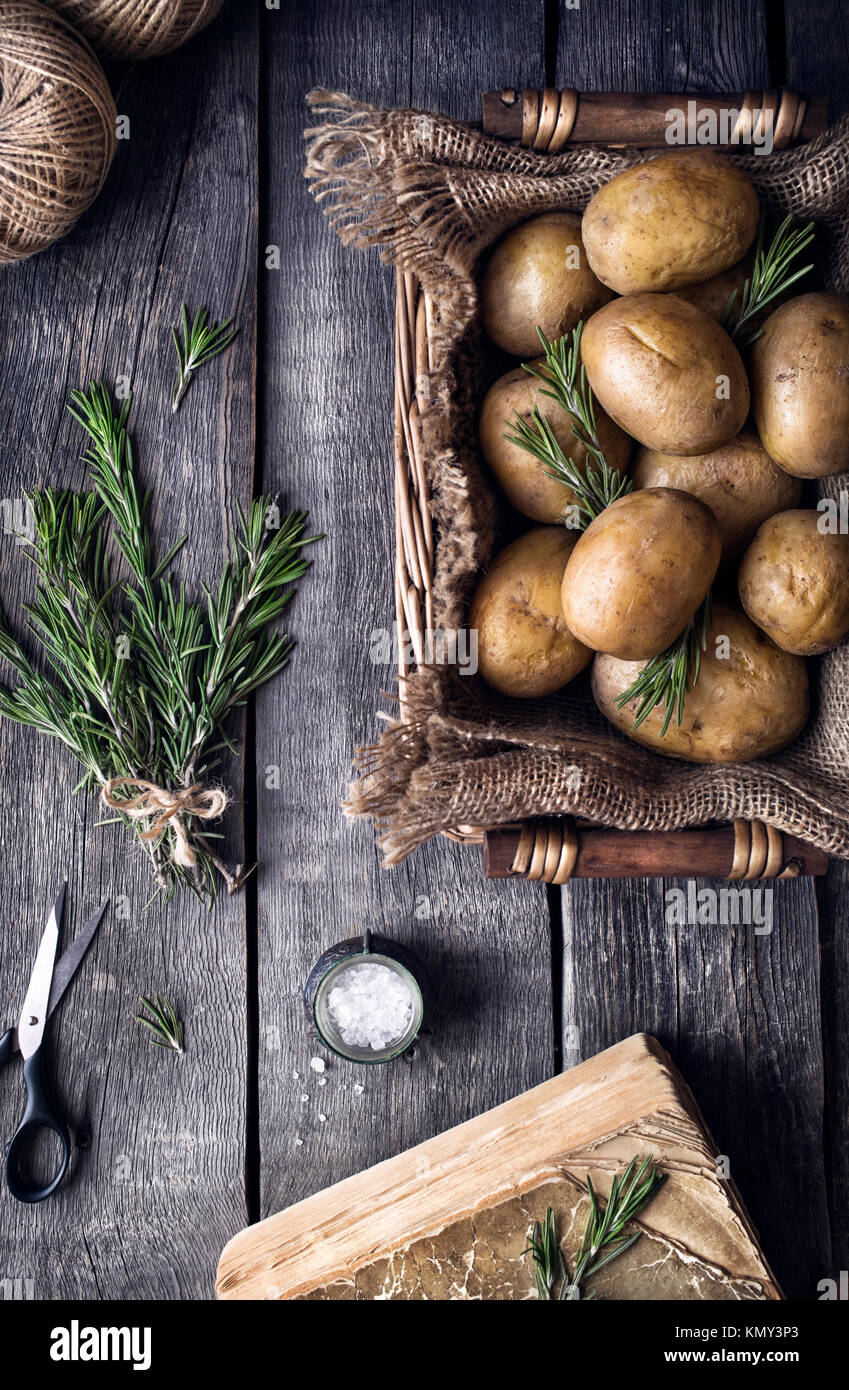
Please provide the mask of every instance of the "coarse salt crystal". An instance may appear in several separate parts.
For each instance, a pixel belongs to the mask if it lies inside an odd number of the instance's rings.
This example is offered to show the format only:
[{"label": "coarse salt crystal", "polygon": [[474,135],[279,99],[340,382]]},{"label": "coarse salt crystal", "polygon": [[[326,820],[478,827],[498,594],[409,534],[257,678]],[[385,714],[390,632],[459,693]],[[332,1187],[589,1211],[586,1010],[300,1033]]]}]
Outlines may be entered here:
[{"label": "coarse salt crystal", "polygon": [[326,1114],[322,1113],[318,1113],[318,1121],[322,1123],[326,1122],[327,1118]]},{"label": "coarse salt crystal", "polygon": [[295,1141],[295,1145],[298,1146],[302,1146],[303,1142],[302,1138],[296,1136]]},{"label": "coarse salt crystal", "polygon": [[364,1093],[364,1086],[358,1083],[353,1086],[353,1090],[355,1094],[359,1095]]},{"label": "coarse salt crystal", "polygon": [[319,1086],[322,1087],[327,1085],[327,1078],[323,1076],[319,1078],[318,1083]]},{"label": "coarse salt crystal", "polygon": [[387,966],[374,962],[362,962],[340,972],[328,995],[328,1012],[344,1045],[383,1050],[404,1038],[413,1020],[414,1002],[411,990],[406,981]]},{"label": "coarse salt crystal", "polygon": [[322,1058],[315,1056],[311,1058],[309,1063],[311,1070],[317,1073],[323,1073],[326,1068],[326,1064]]}]

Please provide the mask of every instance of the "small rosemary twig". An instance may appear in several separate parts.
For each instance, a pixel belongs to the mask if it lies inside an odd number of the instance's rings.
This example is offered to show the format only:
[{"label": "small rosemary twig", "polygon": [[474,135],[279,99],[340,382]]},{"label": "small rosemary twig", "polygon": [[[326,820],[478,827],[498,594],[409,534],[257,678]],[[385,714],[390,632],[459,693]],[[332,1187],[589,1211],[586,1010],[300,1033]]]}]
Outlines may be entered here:
[{"label": "small rosemary twig", "polygon": [[542,1223],[534,1222],[527,1240],[525,1253],[531,1255],[538,1298],[543,1301],[586,1301],[594,1297],[594,1292],[582,1293],[582,1283],[640,1239],[640,1230],[628,1236],[624,1230],[648,1204],[664,1182],[666,1175],[657,1171],[651,1153],[644,1160],[634,1157],[622,1173],[614,1177],[606,1207],[601,1207],[588,1174],[586,1181],[590,1209],[571,1280],[557,1235],[553,1209],[548,1207]]},{"label": "small rosemary twig", "polygon": [[239,329],[228,330],[233,320],[229,319],[220,324],[210,321],[207,308],[198,309],[190,326],[187,307],[184,303],[181,310],[182,328],[182,344],[176,330],[171,331],[178,362],[178,373],[174,388],[172,402],[172,413],[178,409],[190,385],[195,370],[221,353],[235,338]]},{"label": "small rosemary twig", "polygon": [[737,290],[732,292],[720,322],[741,349],[750,346],[760,335],[762,330],[753,322],[767,306],[812,269],[812,263],[790,273],[792,263],[814,240],[815,226],[812,222],[801,228],[794,228],[792,216],[788,216],[781,223],[767,249],[763,250],[764,222],[762,218],[759,226],[752,275],[746,279],[740,299],[739,309],[736,308]]},{"label": "small rosemary twig", "polygon": [[162,996],[155,995],[151,998],[143,996],[140,1001],[150,1016],[139,1014],[135,1016],[136,1020],[148,1028],[153,1035],[151,1040],[155,1045],[169,1048],[181,1054],[184,1052],[184,1026],[168,999]]},{"label": "small rosemary twig", "polygon": [[563,450],[548,419],[534,406],[530,423],[515,412],[511,431],[504,435],[509,441],[529,452],[543,464],[548,475],[570,488],[576,497],[581,529],[585,529],[607,506],[632,490],[633,484],[629,477],[610,467],[598,437],[594,398],[580,359],[580,346],[583,324],[579,323],[572,333],[552,342],[538,327],[545,360],[540,368],[524,363],[525,370],[543,383],[541,394],[552,399],[568,414],[574,436],[586,451],[586,462],[582,471]]},{"label": "small rosemary twig", "polygon": [[661,729],[661,737],[665,736],[673,716],[680,727],[682,722],[685,696],[695,685],[699,678],[702,654],[707,648],[707,642],[712,616],[712,602],[710,592],[678,638],[663,652],[647,661],[637,678],[615,701],[620,709],[633,700],[639,701],[632,730],[636,730],[658,705],[663,704],[665,709],[664,720]]},{"label": "small rosemary twig", "polygon": [[535,1221],[527,1238],[525,1253],[531,1255],[538,1298],[543,1301],[552,1301],[553,1290],[559,1280],[563,1284],[568,1284],[568,1272],[565,1260],[557,1238],[555,1218],[553,1209],[548,1207],[542,1223]]}]

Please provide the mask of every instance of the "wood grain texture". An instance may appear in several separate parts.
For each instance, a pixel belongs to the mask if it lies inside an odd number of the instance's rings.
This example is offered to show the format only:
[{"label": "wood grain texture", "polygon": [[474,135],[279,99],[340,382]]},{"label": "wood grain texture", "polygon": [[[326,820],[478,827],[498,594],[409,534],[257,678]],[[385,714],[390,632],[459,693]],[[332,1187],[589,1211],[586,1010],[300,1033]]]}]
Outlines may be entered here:
[{"label": "wood grain texture", "polygon": [[[301,647],[286,681],[262,694],[257,705],[257,775],[259,874],[259,1082],[262,1213],[268,1213],[407,1147],[543,1080],[554,1070],[549,918],[543,889],[482,883],[478,853],[439,839],[392,872],[381,870],[370,824],[345,822],[340,811],[355,746],[375,737],[380,691],[391,689],[393,666],[372,664],[373,633],[392,624],[392,340],[394,281],[375,255],[344,249],[325,225],[301,178],[306,111],[297,98],[317,83],[338,86],[377,103],[434,106],[462,115],[474,115],[479,91],[509,69],[521,80],[538,80],[543,70],[542,4],[498,3],[468,14],[452,4],[353,3],[291,4],[265,18],[267,102],[267,196],[261,244],[280,244],[283,270],[263,273],[265,352],[263,481],[312,511],[312,525],[326,533],[292,616]],[[418,951],[434,977],[437,1005],[414,1060],[366,1070],[332,1059],[322,1088],[307,1067],[314,1048],[305,1031],[299,992],[313,962],[325,947],[368,926]],[[266,768],[281,766],[281,789],[268,789]]]},{"label": "wood grain texture", "polygon": [[[0,803],[6,871],[0,880],[2,1008],[15,1016],[49,904],[61,879],[70,878],[67,932],[76,929],[104,896],[113,900],[95,943],[49,1034],[56,1057],[56,1096],[78,1137],[70,1179],[44,1205],[28,1208],[14,1202],[0,1183],[0,1279],[30,1279],[34,1298],[208,1297],[220,1241],[244,1218],[245,1013],[244,900],[220,901],[210,915],[193,900],[145,909],[152,883],[120,825],[97,829],[98,805],[70,795],[77,773],[69,758],[32,732],[0,726]],[[13,498],[37,484],[82,486],[81,436],[63,409],[69,389],[101,376],[110,386],[126,375],[136,393],[133,432],[142,476],[155,488],[154,522],[163,543],[187,530],[190,538],[180,566],[194,590],[198,575],[219,573],[237,499],[249,496],[254,454],[253,404],[256,187],[255,103],[257,62],[254,16],[234,5],[226,18],[175,57],[131,69],[121,81],[117,109],[131,121],[103,195],[69,239],[0,277],[0,406],[3,494]],[[209,305],[216,318],[233,312],[242,330],[232,351],[198,376],[177,418],[169,410],[173,365],[169,334],[183,298]],[[181,1060],[152,1047],[133,1019],[140,992],[167,993],[185,1018],[189,1050]],[[0,558],[3,607],[17,622],[29,577],[11,538],[3,535]],[[21,1108],[20,1069],[15,1065],[0,1086],[0,1136],[8,1138]],[[234,850],[240,847],[238,769],[231,780],[238,804],[230,819]]]},{"label": "wood grain texture", "polygon": [[[817,888],[821,921],[822,1005],[822,1030],[827,1088],[825,1123],[826,1168],[830,1194],[832,1246],[830,1260],[824,1262],[820,1275],[837,1279],[841,1271],[849,1269],[849,1057],[846,1040],[849,1035],[849,864],[834,861],[828,878]],[[801,80],[818,83],[829,95],[832,120],[849,111],[849,16],[845,6],[834,6],[821,0],[785,0],[788,81]]]},{"label": "wood grain texture", "polygon": [[[819,1013],[818,931],[815,892],[811,879],[775,885],[773,934],[755,939],[752,928],[717,925],[669,928],[665,919],[668,889],[687,892],[687,880],[668,880],[654,885],[573,883],[563,890],[564,1059],[571,1026],[580,1058],[641,1027],[655,1032],[682,1068],[759,1224],[764,1247],[789,1296],[816,1297],[814,1273],[827,1253],[828,1217],[822,1145],[824,1083],[822,1055],[816,1030]],[[603,3],[575,11],[561,4],[556,84],[588,89],[722,91],[769,85],[764,8],[759,3],[669,4],[654,0]],[[790,80],[817,88],[818,78],[799,73]],[[782,1162],[775,1162],[775,1133],[782,1133]],[[696,880],[697,888],[723,889],[723,883]]]},{"label": "wood grain texture", "polygon": [[768,78],[764,39],[764,0],[749,0],[743,5],[730,0],[596,0],[575,9],[562,0],[559,6],[558,57],[554,85],[601,91],[723,92],[766,85]]}]

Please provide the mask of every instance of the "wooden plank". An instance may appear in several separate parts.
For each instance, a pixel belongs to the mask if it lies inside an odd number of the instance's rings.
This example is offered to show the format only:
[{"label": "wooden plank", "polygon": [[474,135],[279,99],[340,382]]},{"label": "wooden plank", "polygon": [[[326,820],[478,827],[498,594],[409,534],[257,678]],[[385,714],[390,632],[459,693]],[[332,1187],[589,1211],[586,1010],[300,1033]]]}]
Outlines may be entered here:
[{"label": "wooden plank", "polygon": [[[819,1004],[817,912],[812,881],[776,884],[773,935],[753,939],[751,928],[666,927],[667,891],[687,890],[687,880],[670,880],[661,885],[571,883],[564,891],[564,1053],[573,1028],[577,1059],[638,1028],[652,1028],[681,1063],[760,1228],[766,1251],[788,1293],[812,1296],[812,1275],[827,1249],[828,1229],[822,1148],[823,1070],[816,1026]],[[718,91],[770,85],[762,4],[664,5],[658,0],[622,4],[604,0],[584,11],[561,4],[556,84],[603,90]],[[813,1027],[811,1039],[800,1046],[800,1017]],[[775,1134],[782,1133],[783,1163],[775,1163]],[[697,879],[697,890],[725,886]]]},{"label": "wooden plank", "polygon": [[733,1187],[717,1174],[714,1149],[685,1083],[655,1039],[637,1034],[577,1067],[409,1151],[299,1203],[234,1237],[222,1254],[216,1288],[224,1299],[451,1299],[513,1300],[534,1298],[533,1276],[522,1243],[528,1228],[551,1208],[571,1275],[588,1212],[587,1175],[603,1199],[609,1196],[614,1175],[636,1156],[652,1157],[667,1180],[636,1225],[643,1227],[641,1239],[592,1282],[592,1293],[604,1299],[775,1299],[780,1298]]},{"label": "wooden plank", "polygon": [[[210,915],[193,899],[143,910],[152,890],[148,870],[128,845],[123,827],[96,828],[99,807],[70,793],[78,774],[70,759],[31,731],[0,727],[0,786],[7,871],[0,880],[0,911],[7,925],[0,947],[3,1006],[12,1022],[49,904],[61,879],[70,878],[68,933],[107,895],[113,906],[51,1033],[57,1055],[57,1097],[79,1137],[69,1181],[44,1205],[24,1208],[0,1191],[0,1279],[23,1279],[24,1295],[38,1298],[209,1297],[219,1243],[244,1218],[245,1033],[244,900],[220,900]],[[142,474],[155,490],[154,522],[163,542],[187,529],[190,539],[180,566],[194,590],[197,576],[219,572],[236,501],[249,496],[253,462],[257,44],[255,16],[235,6],[205,34],[173,57],[135,66],[123,76],[117,105],[131,125],[103,195],[70,239],[0,276],[0,390],[4,491],[13,498],[35,484],[82,486],[81,433],[64,412],[67,391],[90,378],[127,376],[137,394],[132,427]],[[178,416],[171,417],[169,397],[173,368],[169,334],[183,299],[208,305],[216,318],[233,312],[242,330],[231,352],[198,376]],[[140,993],[164,991],[187,1022],[187,1054],[179,1059],[152,1046],[133,1019]],[[10,537],[1,538],[3,607],[17,620],[29,578]],[[21,1104],[17,1066],[0,1087],[0,1135],[9,1137]],[[238,807],[229,818],[237,850],[241,833]]]},{"label": "wooden plank", "polygon": [[[832,1245],[830,1259],[823,1261],[820,1276],[836,1278],[849,1267],[849,1058],[845,1044],[849,1027],[849,864],[835,861],[828,877],[818,890],[822,962],[822,1032],[827,1083],[825,1126],[826,1157],[830,1191]],[[787,54],[787,82],[814,85],[829,95],[831,117],[834,121],[849,111],[849,14],[837,0],[786,0]]]},{"label": "wooden plank", "polygon": [[[478,851],[438,840],[389,874],[380,868],[370,825],[344,822],[340,810],[355,745],[374,738],[380,690],[391,688],[393,667],[371,664],[372,632],[392,626],[392,372],[393,278],[374,255],[343,249],[325,225],[300,176],[307,113],[296,98],[316,83],[340,86],[383,105],[409,103],[474,115],[479,90],[497,80],[538,81],[543,70],[543,12],[541,3],[403,5],[349,0],[306,7],[289,3],[264,18],[268,92],[286,92],[267,128],[268,198],[260,245],[280,244],[283,270],[264,274],[264,485],[311,509],[314,526],[327,533],[292,616],[301,647],[286,683],[261,695],[257,707],[259,958],[259,1091],[263,1213],[268,1213],[469,1117],[547,1077],[553,1066],[550,925],[543,888],[482,883]],[[321,1089],[307,1066],[313,1046],[305,1032],[299,993],[311,965],[325,947],[369,926],[419,951],[436,981],[437,1007],[414,1061],[366,1070],[333,1060]],[[267,767],[281,767],[280,789],[269,789]]]}]

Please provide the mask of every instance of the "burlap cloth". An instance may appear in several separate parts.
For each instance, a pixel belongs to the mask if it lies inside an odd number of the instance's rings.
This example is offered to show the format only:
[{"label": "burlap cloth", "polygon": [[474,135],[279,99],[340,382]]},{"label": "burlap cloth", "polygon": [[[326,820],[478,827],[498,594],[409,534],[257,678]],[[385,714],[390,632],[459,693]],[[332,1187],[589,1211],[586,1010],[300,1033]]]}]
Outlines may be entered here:
[{"label": "burlap cloth", "polygon": [[[813,708],[808,729],[788,750],[757,763],[698,766],[652,754],[619,734],[596,710],[585,677],[545,701],[524,702],[499,699],[476,678],[438,664],[420,669],[407,682],[408,721],[391,724],[360,762],[361,777],[351,789],[348,811],[377,820],[387,863],[397,862],[434,834],[459,825],[491,825],[546,814],[567,813],[623,829],[674,830],[738,817],[763,820],[841,857],[849,857],[849,644],[810,664]],[[581,212],[594,192],[617,173],[651,154],[575,146],[557,156],[541,155],[488,137],[471,127],[436,115],[405,110],[381,111],[340,94],[319,92],[309,98],[322,124],[308,131],[307,179],[342,241],[380,247],[383,259],[415,272],[435,302],[434,369],[424,424],[424,446],[437,538],[433,583],[435,624],[451,630],[463,627],[469,596],[492,549],[497,503],[478,456],[474,419],[479,367],[478,294],[474,269],[482,251],[512,224],[552,208]],[[764,209],[817,220],[816,258],[825,289],[849,290],[849,116],[806,146],[767,156],[734,156],[734,161],[752,177]],[[847,475],[817,483],[818,495],[837,495]]]}]

